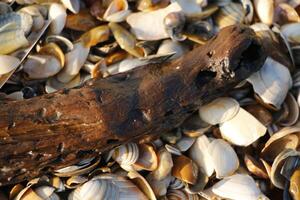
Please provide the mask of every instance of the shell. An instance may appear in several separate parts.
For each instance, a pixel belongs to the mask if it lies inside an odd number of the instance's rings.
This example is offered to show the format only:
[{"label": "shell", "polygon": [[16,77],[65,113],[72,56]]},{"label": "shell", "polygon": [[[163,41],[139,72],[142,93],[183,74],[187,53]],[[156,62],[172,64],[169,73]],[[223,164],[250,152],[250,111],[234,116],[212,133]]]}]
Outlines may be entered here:
[{"label": "shell", "polygon": [[82,42],[85,48],[89,48],[101,42],[108,40],[110,34],[109,27],[106,25],[101,25],[103,26],[99,26],[92,29],[82,35],[79,40]]},{"label": "shell", "polygon": [[299,116],[299,106],[296,99],[295,98],[291,93],[288,93],[285,101],[283,105],[283,113],[288,113],[282,117],[280,117],[279,124],[279,125],[284,126],[291,126],[295,124],[298,120]]},{"label": "shell", "polygon": [[129,144],[125,144],[118,147],[113,150],[112,158],[117,162],[123,167],[128,167],[135,163],[138,160],[139,156],[139,148],[137,144],[135,143],[127,143]]},{"label": "shell", "polygon": [[242,108],[241,107],[236,115],[236,116],[231,119],[220,124],[220,130],[222,137],[231,143],[236,145],[243,146],[247,146],[251,144],[261,137],[266,133],[266,127],[262,124],[254,117],[249,113]]},{"label": "shell", "polygon": [[197,182],[198,174],[198,169],[199,171],[197,164],[192,161],[192,160],[185,156],[181,155],[182,156],[177,156],[173,158],[174,165],[172,169],[172,175],[177,178],[181,180],[190,184],[194,184]]},{"label": "shell", "polygon": [[63,69],[57,76],[57,80],[63,83],[65,83],[69,82],[76,76],[86,60],[88,56],[89,52],[90,49],[83,46],[83,44],[79,42],[74,44],[74,48],[70,52],[65,55],[65,61],[66,61],[65,65]]},{"label": "shell", "polygon": [[268,174],[264,166],[261,162],[256,160],[251,156],[247,154],[244,157],[244,162],[247,168],[250,172],[258,177],[262,178],[267,179],[269,178]]},{"label": "shell", "polygon": [[181,138],[175,145],[181,152],[185,152],[186,151],[192,146],[196,139],[194,138],[184,136],[184,137]]},{"label": "shell", "polygon": [[103,16],[103,17],[106,21],[113,22],[121,22],[125,20],[126,18],[131,12],[129,9],[128,3],[127,0],[113,0],[110,4],[109,6],[105,12]]},{"label": "shell", "polygon": [[254,0],[254,5],[256,12],[257,13],[260,20],[262,22],[268,25],[271,25],[273,21],[274,9],[274,1],[272,0]]},{"label": "shell", "polygon": [[68,200],[94,199],[108,199],[112,200],[123,199],[137,199],[146,200],[147,198],[135,185],[124,177],[111,174],[104,174],[95,177],[81,186],[77,188],[69,195]]},{"label": "shell", "polygon": [[21,61],[17,58],[12,56],[6,55],[0,55],[0,64],[1,62],[0,71],[0,76],[8,73],[12,71],[13,70],[14,70],[19,66],[20,62]]},{"label": "shell", "polygon": [[159,150],[157,154],[158,158],[158,166],[155,170],[150,173],[151,177],[153,177],[153,179],[155,179],[159,181],[165,179],[171,172],[173,166],[173,162],[171,153],[170,153],[164,148],[163,148]]},{"label": "shell", "polygon": [[40,200],[44,199],[59,200],[59,199],[58,195],[53,192],[55,192],[55,188],[48,186],[40,186],[33,189],[31,186],[33,185],[29,185],[21,191],[19,193],[14,199],[15,200]]},{"label": "shell", "polygon": [[31,5],[33,6],[27,6],[22,8],[17,12],[21,12],[29,14],[32,18],[33,22],[32,23],[31,31],[36,31],[41,30],[45,23],[45,20],[42,14],[41,14],[39,9],[38,6]]},{"label": "shell", "polygon": [[274,109],[279,109],[285,98],[287,94],[289,89],[292,85],[292,79],[289,71],[286,67],[272,59],[273,58],[268,57],[265,63],[261,69],[257,72],[252,75],[247,79],[252,85],[254,90],[259,96],[264,103],[274,106]]},{"label": "shell", "polygon": [[172,177],[169,173],[167,176],[160,180],[158,180],[154,177],[152,173],[151,173],[146,176],[146,179],[151,187],[155,195],[155,196],[160,197],[166,195],[168,187],[172,179]]},{"label": "shell", "polygon": [[215,21],[220,29],[224,28],[224,27],[236,24],[239,24],[243,22],[245,17],[245,11],[241,4],[235,3],[231,3],[223,7],[221,7],[217,14],[215,18]]},{"label": "shell", "polygon": [[199,198],[197,194],[190,194],[186,192],[183,190],[177,190],[171,189],[170,191],[169,189],[166,195],[167,199],[170,200],[198,200]]},{"label": "shell", "polygon": [[213,165],[216,172],[216,176],[217,178],[221,178],[226,177],[231,175],[238,169],[239,165],[239,161],[237,155],[234,150],[228,143],[221,139],[215,139],[209,144],[208,149],[209,154],[210,154]]},{"label": "shell", "polygon": [[198,170],[198,177],[195,184],[193,185],[189,184],[185,184],[185,191],[190,194],[197,194],[202,191],[205,187],[209,180],[209,178],[200,167]]},{"label": "shell", "polygon": [[254,6],[252,2],[250,1],[252,0],[241,0],[241,2],[245,11],[245,15],[244,22],[246,24],[251,24],[252,20],[253,20],[254,12]]},{"label": "shell", "polygon": [[109,28],[110,28],[114,36],[114,37],[122,49],[126,50],[129,53],[137,57],[141,57],[143,56],[143,52],[142,49],[136,46],[137,41],[136,40],[134,36],[135,35],[133,35],[121,26],[115,23],[111,22],[109,24]]},{"label": "shell", "polygon": [[[271,112],[269,111],[264,107],[262,105],[256,104],[250,104],[244,107],[246,111],[250,113],[252,115],[265,126],[266,126],[270,125],[273,121],[273,118]],[[251,101],[255,103],[256,102],[252,99],[251,98],[250,103],[252,102]],[[245,100],[244,98],[243,100]]]},{"label": "shell", "polygon": [[211,159],[208,149],[210,143],[206,135],[203,135],[198,137],[193,145],[190,149],[189,152],[189,156],[199,167],[203,169],[204,173],[209,177],[213,174],[214,170],[214,165]]},{"label": "shell", "polygon": [[184,54],[188,52],[188,48],[183,44],[175,41],[169,40],[164,40],[159,47],[157,51],[157,54],[164,55],[171,53],[175,53],[171,58],[171,59],[175,59],[180,57]]},{"label": "shell", "polygon": [[263,158],[267,161],[272,161],[276,158],[279,153],[286,149],[295,149],[298,147],[299,141],[300,132],[300,128],[296,126],[291,126],[293,127],[286,127],[277,132],[271,136],[267,142],[266,142],[264,147],[261,152]]},{"label": "shell", "polygon": [[23,70],[28,76],[28,78],[33,79],[40,79],[47,78],[53,76],[59,72],[62,68],[61,64],[59,60],[52,56],[44,55],[29,55],[27,60],[24,62],[23,66]]},{"label": "shell", "polygon": [[0,15],[0,30],[3,31],[13,30],[17,29],[18,30],[22,30],[25,34],[26,36],[29,32],[30,33],[33,23],[33,19],[32,18],[29,14],[20,12],[20,13],[11,12],[3,15]]},{"label": "shell", "polygon": [[60,61],[61,67],[63,67],[65,63],[65,57],[63,52],[59,46],[55,43],[49,43],[44,46],[43,46],[39,49],[38,54],[43,55],[47,55],[55,57],[56,59]]},{"label": "shell", "polygon": [[7,54],[11,53],[20,48],[28,46],[29,44],[28,40],[25,37],[24,32],[20,29],[16,29],[18,30],[11,30],[0,32],[0,54]]},{"label": "shell", "polygon": [[207,42],[208,40],[214,36],[213,30],[213,26],[209,22],[205,21],[194,21],[192,22],[187,24],[183,32],[183,35],[192,41],[199,44],[203,44]]},{"label": "shell", "polygon": [[198,137],[202,135],[211,128],[211,125],[210,125],[202,120],[200,118],[198,114],[193,114],[193,115],[186,119],[181,126],[182,128],[182,132],[186,135],[190,137]]},{"label": "shell", "polygon": [[86,177],[82,176],[71,176],[71,177],[67,179],[65,184],[66,188],[70,189],[74,189],[88,181],[88,179]]},{"label": "shell", "polygon": [[137,170],[147,170],[151,171],[155,170],[158,166],[158,159],[155,151],[153,147],[153,146],[146,144],[140,144],[139,146],[138,144],[139,152],[139,156],[135,163],[134,162],[133,167]]},{"label": "shell", "polygon": [[80,0],[60,0],[66,8],[72,12],[73,13],[78,13],[80,9]]},{"label": "shell", "polygon": [[65,37],[58,35],[50,35],[45,39],[46,43],[54,43],[58,45],[64,53],[69,52],[74,48],[74,46],[72,42],[68,39]]},{"label": "shell", "polygon": [[24,95],[22,91],[17,91],[12,93],[11,92],[8,96],[7,94],[7,98],[9,98],[15,100],[23,100],[24,98],[24,96],[22,95]]},{"label": "shell", "polygon": [[165,147],[167,151],[174,155],[180,156],[181,155],[182,155],[181,151],[176,147],[172,145],[166,144],[165,143]]},{"label": "shell", "polygon": [[287,38],[289,42],[294,43],[295,43],[299,44],[300,42],[300,23],[289,23],[291,24],[286,24],[282,26],[281,27],[281,31],[283,35]]},{"label": "shell", "polygon": [[173,176],[169,186],[169,189],[174,189],[175,190],[180,189],[184,187],[184,185],[183,181],[180,180],[174,177]]},{"label": "shell", "polygon": [[0,15],[3,15],[9,13],[13,11],[11,7],[6,3],[2,2],[0,2]]},{"label": "shell", "polygon": [[300,184],[300,180],[299,176],[300,174],[300,170],[299,168],[295,170],[292,175],[290,179],[289,192],[291,195],[293,199],[298,200],[299,200],[300,192],[299,194],[300,190],[299,188]]},{"label": "shell", "polygon": [[275,8],[274,17],[274,22],[280,24],[278,25],[283,25],[289,23],[300,22],[300,18],[296,10],[290,5],[286,3],[281,3]]},{"label": "shell", "polygon": [[50,179],[50,185],[55,188],[57,192],[61,192],[65,190],[65,188],[64,184],[61,179],[60,177],[55,177],[57,176],[53,177]]},{"label": "shell", "polygon": [[183,12],[171,12],[165,16],[163,23],[164,23],[165,29],[171,39],[175,41],[182,41],[186,39],[182,34],[183,29],[185,25],[186,19],[186,18]]},{"label": "shell", "polygon": [[209,103],[205,105],[200,107],[199,112],[200,118],[204,121],[210,124],[214,125],[225,122],[231,119],[235,116],[236,116],[240,109],[239,104],[235,99],[226,97],[221,97],[223,98],[218,98]]},{"label": "shell", "polygon": [[63,5],[56,3],[52,3],[49,8],[48,18],[51,20],[50,28],[50,32],[53,34],[60,34],[63,29],[65,26],[67,15],[65,7]]},{"label": "shell", "polygon": [[66,83],[62,83],[55,78],[57,77],[52,77],[48,79],[46,83],[45,90],[48,93],[52,93],[58,90],[65,89],[63,88],[67,89],[72,88],[77,86],[82,82],[80,74],[79,74],[73,78],[70,82]]},{"label": "shell", "polygon": [[227,177],[215,184],[212,188],[213,193],[223,198],[235,200],[242,200],[240,199],[246,200],[261,199],[262,195],[263,196],[252,177],[248,175],[236,174],[235,175],[228,177]]},{"label": "shell", "polygon": [[95,27],[96,27],[99,22],[87,11],[89,10],[80,10],[80,12],[76,14],[69,14],[67,17],[65,28],[66,28],[79,31],[85,31],[85,32]]}]

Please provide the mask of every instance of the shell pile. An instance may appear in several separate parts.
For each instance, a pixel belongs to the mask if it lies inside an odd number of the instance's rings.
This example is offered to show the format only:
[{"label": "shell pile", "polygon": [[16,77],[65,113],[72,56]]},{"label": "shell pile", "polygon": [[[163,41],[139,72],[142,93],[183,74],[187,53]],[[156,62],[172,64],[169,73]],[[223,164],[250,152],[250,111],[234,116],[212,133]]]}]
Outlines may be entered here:
[{"label": "shell pile", "polygon": [[167,199],[171,200],[188,199],[222,199],[245,200],[270,199],[300,200],[300,125],[299,121],[300,87],[300,0],[109,0],[1,0],[0,8],[0,99],[21,100],[67,88],[71,88],[81,84],[91,78],[102,78],[133,69],[151,62],[161,62],[167,59],[175,59],[196,47],[204,44],[222,28],[229,25],[242,23],[251,27],[261,39],[269,56],[261,69],[224,96],[204,105],[177,129],[167,133],[162,133],[160,138],[150,143],[132,143],[124,144],[98,157],[82,161],[78,164],[57,170],[51,175],[40,177],[24,183],[0,188],[0,199],[32,200],[67,199],[71,200],[100,199]]}]

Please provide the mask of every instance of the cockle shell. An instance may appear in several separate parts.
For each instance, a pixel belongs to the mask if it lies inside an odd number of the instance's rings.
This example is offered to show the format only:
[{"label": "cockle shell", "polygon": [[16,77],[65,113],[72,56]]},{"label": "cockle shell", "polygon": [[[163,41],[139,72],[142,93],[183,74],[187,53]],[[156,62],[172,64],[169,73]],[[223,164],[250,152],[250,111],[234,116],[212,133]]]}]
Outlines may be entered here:
[{"label": "cockle shell", "polygon": [[216,139],[211,142],[210,143],[208,147],[208,151],[211,157],[212,162],[214,166],[214,168],[216,172],[216,176],[217,178],[221,178],[226,177],[231,175],[238,169],[239,165],[239,161],[237,155],[234,150],[228,143],[221,139]]},{"label": "cockle shell", "polygon": [[129,9],[128,3],[127,0],[112,0],[109,6],[103,16],[103,19],[110,22],[121,22],[125,20],[126,18],[131,12]]},{"label": "cockle shell", "polygon": [[263,66],[260,70],[252,75],[247,79],[252,85],[255,92],[257,93],[264,103],[274,106],[274,109],[280,109],[281,105],[283,102],[288,92],[292,85],[292,79],[289,71],[286,67],[272,59],[273,58],[268,57]]},{"label": "cockle shell", "polygon": [[95,177],[81,186],[77,188],[69,195],[68,200],[73,200],[92,199],[96,200],[107,199],[113,200],[124,199],[135,199],[146,200],[147,198],[132,182],[124,177],[113,174],[104,174]]},{"label": "cockle shell", "polygon": [[274,1],[272,0],[254,0],[254,6],[257,14],[261,21],[262,22],[268,25],[271,25],[273,21],[274,9]]},{"label": "cockle shell", "polygon": [[243,146],[247,146],[251,144],[266,133],[266,127],[254,117],[249,113],[242,108],[240,108],[237,114],[231,119],[220,124],[220,130],[222,137],[231,143],[236,145]]},{"label": "cockle shell", "polygon": [[236,174],[229,177],[227,177],[215,184],[212,188],[213,193],[223,198],[235,200],[246,200],[263,199],[263,195],[262,193],[257,186],[253,178],[248,175]]},{"label": "cockle shell", "polygon": [[225,122],[233,118],[238,113],[240,108],[239,104],[235,99],[226,97],[222,97],[216,99],[209,103],[205,105],[200,107],[199,112],[200,118],[204,121],[210,124],[214,125]]},{"label": "cockle shell", "polygon": [[66,22],[66,19],[67,15],[65,7],[61,4],[56,3],[52,3],[49,8],[48,18],[51,20],[50,29],[51,33],[54,34],[60,34],[64,27]]}]

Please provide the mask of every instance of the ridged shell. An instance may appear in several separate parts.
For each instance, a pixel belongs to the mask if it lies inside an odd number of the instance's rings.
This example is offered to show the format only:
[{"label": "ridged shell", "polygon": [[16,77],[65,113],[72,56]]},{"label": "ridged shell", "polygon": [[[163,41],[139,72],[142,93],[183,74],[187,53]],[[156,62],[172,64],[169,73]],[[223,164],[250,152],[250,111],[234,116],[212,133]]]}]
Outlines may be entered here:
[{"label": "ridged shell", "polygon": [[153,147],[153,146],[146,144],[140,144],[139,146],[138,144],[139,152],[139,156],[135,163],[134,162],[133,167],[137,170],[147,170],[151,171],[155,170],[158,166],[158,159],[154,148]]},{"label": "ridged shell", "polygon": [[120,146],[114,149],[113,153],[112,158],[116,161],[122,166],[130,166],[136,162],[138,160],[139,156],[139,149],[137,144],[135,143],[129,143]]}]

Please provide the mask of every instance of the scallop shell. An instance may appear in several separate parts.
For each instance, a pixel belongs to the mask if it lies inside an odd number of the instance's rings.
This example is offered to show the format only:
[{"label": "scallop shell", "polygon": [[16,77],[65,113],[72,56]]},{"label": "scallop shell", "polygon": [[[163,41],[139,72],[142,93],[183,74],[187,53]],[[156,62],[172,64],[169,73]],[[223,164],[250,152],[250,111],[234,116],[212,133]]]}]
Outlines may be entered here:
[{"label": "scallop shell", "polygon": [[253,178],[249,175],[235,174],[235,175],[228,177],[227,177],[215,184],[212,188],[213,193],[223,198],[235,200],[241,200],[241,199],[245,200],[262,199],[263,194],[261,192],[257,186]]},{"label": "scallop shell", "polygon": [[113,22],[121,22],[125,20],[126,18],[131,12],[129,9],[128,3],[127,0],[113,0],[110,4],[103,16],[103,17],[106,21]]},{"label": "scallop shell", "polygon": [[226,177],[231,175],[238,169],[239,165],[239,161],[237,155],[234,150],[228,143],[221,139],[215,139],[209,144],[208,149],[209,154],[210,154],[213,165],[216,172],[216,176],[217,178],[221,178]]},{"label": "scallop shell", "polygon": [[231,143],[236,145],[243,146],[247,146],[251,144],[261,137],[266,133],[266,127],[254,117],[249,113],[242,108],[240,108],[237,114],[231,119],[220,124],[220,130],[222,137]]},{"label": "scallop shell", "polygon": [[272,0],[254,0],[254,6],[257,14],[260,19],[260,21],[268,25],[271,25],[273,21],[274,9],[274,1]]},{"label": "scallop shell", "polygon": [[65,26],[67,15],[65,7],[61,4],[56,3],[52,3],[49,8],[48,18],[51,20],[50,29],[51,33],[54,34],[60,34],[63,29]]},{"label": "scallop shell", "polygon": [[238,113],[240,108],[238,103],[235,99],[226,97],[221,97],[223,98],[218,98],[209,103],[205,105],[200,107],[199,112],[200,118],[204,121],[210,124],[214,125],[225,122],[233,118]]},{"label": "scallop shell", "polygon": [[261,69],[257,72],[250,76],[247,80],[251,83],[253,87],[255,92],[257,93],[264,103],[269,104],[275,108],[273,109],[279,109],[285,98],[287,94],[289,89],[292,85],[292,79],[289,71],[286,67],[272,59],[273,58],[268,57],[265,63]]},{"label": "scallop shell", "polygon": [[147,198],[134,184],[124,177],[113,174],[104,174],[95,177],[81,186],[72,191],[67,200],[95,199],[108,199],[112,200],[125,199],[137,199],[146,200]]}]

